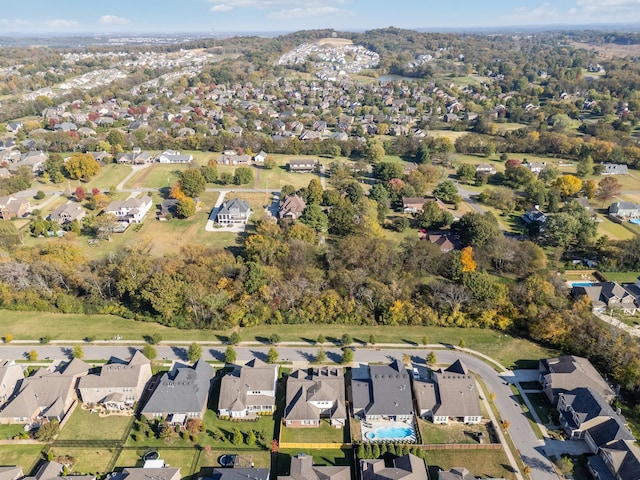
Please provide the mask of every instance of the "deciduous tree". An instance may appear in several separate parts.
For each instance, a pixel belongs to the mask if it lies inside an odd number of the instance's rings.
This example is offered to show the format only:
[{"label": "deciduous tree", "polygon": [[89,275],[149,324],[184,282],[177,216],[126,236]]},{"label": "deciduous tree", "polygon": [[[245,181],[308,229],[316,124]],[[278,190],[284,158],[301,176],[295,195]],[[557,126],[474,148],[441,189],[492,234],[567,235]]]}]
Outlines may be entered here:
[{"label": "deciduous tree", "polygon": [[64,165],[64,168],[71,179],[81,179],[87,181],[100,171],[100,165],[91,154],[74,153],[67,161]]}]

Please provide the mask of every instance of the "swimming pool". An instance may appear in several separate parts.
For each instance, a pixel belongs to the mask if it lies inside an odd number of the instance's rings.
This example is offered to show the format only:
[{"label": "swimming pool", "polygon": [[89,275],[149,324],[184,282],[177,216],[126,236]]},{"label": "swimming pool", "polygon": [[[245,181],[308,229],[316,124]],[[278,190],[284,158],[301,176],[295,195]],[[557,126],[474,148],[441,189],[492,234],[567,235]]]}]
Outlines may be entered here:
[{"label": "swimming pool", "polygon": [[582,287],[591,286],[594,284],[591,282],[572,282],[571,285],[573,287]]},{"label": "swimming pool", "polygon": [[390,439],[395,440],[415,440],[415,436],[412,428],[406,427],[381,427],[374,430],[366,433],[366,438],[371,441],[384,440]]},{"label": "swimming pool", "polygon": [[629,222],[633,224],[640,225],[640,219],[630,219]]}]

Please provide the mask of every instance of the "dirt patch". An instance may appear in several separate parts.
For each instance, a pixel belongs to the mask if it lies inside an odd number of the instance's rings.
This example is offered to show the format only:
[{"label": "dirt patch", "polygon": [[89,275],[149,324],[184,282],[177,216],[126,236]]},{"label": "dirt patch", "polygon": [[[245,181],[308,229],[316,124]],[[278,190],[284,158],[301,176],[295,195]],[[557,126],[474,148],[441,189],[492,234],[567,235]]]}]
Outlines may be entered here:
[{"label": "dirt patch", "polygon": [[321,45],[334,46],[338,46],[349,45],[353,44],[353,41],[348,39],[340,38],[331,38],[327,37],[319,40],[316,42]]}]

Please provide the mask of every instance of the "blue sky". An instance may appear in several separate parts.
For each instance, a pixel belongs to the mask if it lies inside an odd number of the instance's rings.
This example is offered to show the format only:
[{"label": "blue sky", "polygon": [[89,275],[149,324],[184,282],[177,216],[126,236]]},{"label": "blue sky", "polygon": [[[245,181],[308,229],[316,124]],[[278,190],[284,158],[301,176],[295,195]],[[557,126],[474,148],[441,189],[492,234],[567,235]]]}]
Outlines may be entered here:
[{"label": "blue sky", "polygon": [[0,14],[0,34],[13,32],[32,33],[54,32],[59,33],[217,32],[290,31],[313,28],[331,28],[347,30],[360,30],[392,26],[406,28],[439,28],[513,26],[558,24],[640,23],[640,0],[454,0],[450,1],[434,0],[110,0],[97,2],[89,0],[24,0],[4,2]]}]

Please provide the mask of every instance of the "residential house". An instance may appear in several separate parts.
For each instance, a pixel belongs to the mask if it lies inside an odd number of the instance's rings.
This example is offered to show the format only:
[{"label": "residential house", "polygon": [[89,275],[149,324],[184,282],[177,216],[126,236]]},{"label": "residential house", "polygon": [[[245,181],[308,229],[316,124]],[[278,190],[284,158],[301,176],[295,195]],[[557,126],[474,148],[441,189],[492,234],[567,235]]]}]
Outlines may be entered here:
[{"label": "residential house", "polygon": [[0,466],[0,480],[18,480],[23,478],[24,474],[20,466]]},{"label": "residential house", "polygon": [[104,213],[112,213],[120,222],[133,223],[141,223],[144,219],[146,215],[153,205],[153,202],[150,196],[146,195],[140,198],[130,198],[126,200],[119,200],[113,201],[104,209]]},{"label": "residential house", "polygon": [[619,440],[634,440],[634,437],[624,423],[624,418],[619,415],[615,415],[584,430],[584,439],[593,452],[597,453],[598,448]]},{"label": "residential house", "polygon": [[247,155],[238,155],[234,153],[233,155],[223,155],[218,158],[217,163],[225,165],[242,165],[246,166],[251,164],[251,156]]},{"label": "residential house", "polygon": [[48,461],[41,464],[34,476],[23,477],[23,480],[94,480],[97,478],[93,475],[79,475],[67,476],[63,475],[64,465],[53,461]]},{"label": "residential house", "polygon": [[547,166],[547,162],[542,161],[544,162],[526,162],[521,165],[527,168],[533,173],[537,175],[544,170]]},{"label": "residential house", "polygon": [[241,199],[236,198],[234,199],[223,203],[217,214],[217,222],[224,225],[241,224],[246,225],[252,213],[252,211],[248,203]]},{"label": "residential house", "polygon": [[254,156],[253,160],[254,162],[262,165],[268,156],[268,154],[262,150],[259,153]]},{"label": "residential house", "polygon": [[21,366],[17,364],[12,360],[0,360],[0,408],[10,398],[11,398],[20,382],[24,377],[23,370]]},{"label": "residential house", "polygon": [[[568,392],[558,394],[558,398],[557,409],[560,414],[560,422],[562,427],[571,439],[582,439],[588,437],[587,432],[591,429],[610,420],[617,424],[624,426],[625,422],[623,418],[617,414],[609,404],[602,396],[592,389],[588,387],[581,387]],[[587,442],[594,454],[599,445],[591,439]]]},{"label": "residential house", "polygon": [[278,365],[269,365],[257,359],[253,359],[244,366],[237,366],[221,379],[221,385],[218,409],[220,417],[243,418],[254,418],[259,414],[265,414],[272,415],[275,411],[275,405],[276,385],[278,377]]},{"label": "residential house", "polygon": [[443,231],[445,232],[432,233],[425,235],[425,239],[434,244],[439,248],[441,252],[446,253],[460,248],[460,243],[458,238],[453,232]]},{"label": "residential house", "polygon": [[158,220],[164,221],[168,220],[177,216],[177,207],[179,202],[175,199],[164,199],[161,204],[157,216]]},{"label": "residential house", "polygon": [[347,413],[345,399],[343,369],[339,367],[315,367],[310,370],[296,370],[287,378],[286,397],[286,405],[284,415],[286,427],[319,427],[323,418],[327,418],[332,426],[343,427],[347,420]]},{"label": "residential house", "polygon": [[423,211],[423,207],[427,199],[420,197],[402,197],[402,201],[403,213],[420,213]]},{"label": "residential house", "polygon": [[351,377],[349,390],[353,415],[364,419],[369,422],[373,420],[386,419],[398,421],[412,420],[413,412],[413,402],[411,392],[409,375],[404,366],[396,360],[389,365],[362,365],[351,370]]},{"label": "residential house", "polygon": [[10,133],[16,133],[24,127],[22,126],[24,126],[22,122],[10,122],[6,124],[6,131]]},{"label": "residential house", "polygon": [[443,120],[446,123],[454,123],[460,120],[459,116],[457,114],[453,113],[448,113],[444,115]]},{"label": "residential house", "polygon": [[575,356],[564,356],[560,357],[540,360],[539,365],[539,370],[540,374],[539,378],[543,391],[549,400],[554,405],[557,403],[559,394],[569,392],[577,388],[588,387],[604,397],[607,402],[612,401],[615,396],[614,392],[586,358]]},{"label": "residential house", "polygon": [[89,367],[86,363],[78,359],[74,359],[63,367],[55,370],[51,367],[38,369],[33,375],[22,380],[15,395],[11,397],[0,413],[0,424],[27,424],[38,421],[49,420],[61,421],[75,404],[77,397],[76,390],[78,379],[88,373]]},{"label": "residential house", "polygon": [[152,391],[145,405],[139,412],[148,419],[164,418],[173,423],[182,424],[189,418],[197,418],[202,419],[206,410],[214,369],[201,358],[192,366],[180,364],[175,364],[169,372],[163,373],[155,385],[151,386]]},{"label": "residential house", "polygon": [[90,374],[80,379],[78,389],[83,403],[90,405],[103,405],[108,410],[123,410],[131,407],[140,400],[147,384],[152,376],[151,365],[149,360],[140,351],[136,351],[128,363],[115,358],[108,364],[101,367],[99,373]]},{"label": "residential house", "polygon": [[289,171],[293,172],[306,173],[312,173],[318,166],[318,160],[312,159],[297,159],[289,161],[288,167]]},{"label": "residential house", "polygon": [[537,205],[535,207],[528,210],[524,213],[521,217],[525,224],[529,225],[536,224],[541,224],[545,223],[547,219],[547,215],[540,211]]},{"label": "residential house", "polygon": [[[120,472],[115,472],[111,474],[110,479],[113,480],[180,480],[181,478],[180,468],[176,467],[156,466],[156,461],[152,462],[146,462],[145,466],[136,468],[125,468]],[[159,462],[163,465],[165,463],[160,460]]]},{"label": "residential house", "polygon": [[474,476],[467,468],[461,467],[451,468],[449,471],[440,470],[438,473],[438,480],[476,480]]},{"label": "residential house", "polygon": [[79,130],[76,124],[71,122],[63,122],[58,124],[54,125],[54,131],[70,132],[74,132]]},{"label": "residential house", "polygon": [[458,360],[444,370],[440,369],[432,374],[432,378],[427,380],[415,379],[413,386],[417,406],[421,417],[431,418],[434,424],[448,424],[451,420],[467,424],[476,424],[482,421],[482,411],[479,400],[479,391],[474,377],[462,361]]},{"label": "residential house", "polygon": [[[637,447],[634,440],[617,440],[600,449],[598,455],[603,461],[611,476],[615,480],[640,480],[640,448]],[[608,478],[600,475],[596,475],[597,480],[608,480]]]},{"label": "residential house", "polygon": [[178,151],[172,150],[166,150],[157,156],[157,161],[160,163],[191,163],[193,160],[193,155],[189,154],[182,154]]},{"label": "residential house", "polygon": [[488,163],[481,163],[476,166],[476,175],[481,176],[486,176],[493,175],[497,172],[494,166]]},{"label": "residential house", "polygon": [[571,292],[573,296],[587,296],[591,302],[593,310],[597,312],[604,312],[608,309],[620,311],[628,315],[632,315],[636,313],[640,307],[640,296],[634,289],[620,285],[614,282],[600,282],[581,286],[579,285],[572,287]]},{"label": "residential house", "polygon": [[30,202],[25,199],[12,196],[7,196],[3,197],[0,197],[0,217],[4,220],[23,217],[27,212],[30,207]]},{"label": "residential house", "polygon": [[51,212],[49,219],[52,221],[62,225],[82,220],[86,216],[86,212],[79,204],[75,203],[69,202],[58,207]]},{"label": "residential house", "polygon": [[284,196],[284,199],[279,202],[279,210],[278,215],[280,219],[290,219],[294,220],[299,218],[302,214],[306,206],[304,199],[296,194]]},{"label": "residential house", "polygon": [[631,202],[622,201],[618,202],[615,202],[610,205],[608,211],[609,214],[620,218],[640,218],[640,204],[636,204]]},{"label": "residential house", "polygon": [[201,480],[269,480],[270,476],[270,469],[266,468],[214,468],[211,476],[202,478]]},{"label": "residential house", "polygon": [[45,163],[48,158],[48,154],[44,152],[40,151],[30,151],[23,154],[18,162],[8,167],[10,171],[17,171],[21,167],[26,167],[34,173],[38,173],[43,171]]},{"label": "residential house", "polygon": [[606,163],[602,163],[602,168],[601,175],[624,175],[628,174],[628,169],[627,165],[620,164]]},{"label": "residential house", "polygon": [[121,164],[140,165],[153,162],[153,157],[149,152],[145,151],[141,151],[138,149],[134,149],[134,151],[130,153],[125,153],[119,154],[116,158],[117,163]]},{"label": "residential house", "polygon": [[278,476],[279,480],[351,480],[351,471],[349,465],[341,466],[317,466],[313,465],[313,457],[302,453],[291,457],[289,473],[290,472],[288,476]]},{"label": "residential house", "polygon": [[360,460],[361,480],[429,480],[425,461],[411,454],[407,454],[393,459],[391,467],[387,467],[384,459],[368,459]]}]

